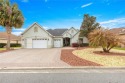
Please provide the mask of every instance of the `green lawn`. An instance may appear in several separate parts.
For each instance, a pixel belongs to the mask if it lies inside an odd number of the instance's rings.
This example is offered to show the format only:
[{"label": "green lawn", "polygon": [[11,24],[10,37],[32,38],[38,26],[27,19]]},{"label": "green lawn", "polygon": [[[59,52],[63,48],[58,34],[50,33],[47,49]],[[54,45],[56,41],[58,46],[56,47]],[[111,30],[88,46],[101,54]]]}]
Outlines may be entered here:
[{"label": "green lawn", "polygon": [[125,50],[125,48],[117,47],[113,48],[116,49],[121,50]]}]

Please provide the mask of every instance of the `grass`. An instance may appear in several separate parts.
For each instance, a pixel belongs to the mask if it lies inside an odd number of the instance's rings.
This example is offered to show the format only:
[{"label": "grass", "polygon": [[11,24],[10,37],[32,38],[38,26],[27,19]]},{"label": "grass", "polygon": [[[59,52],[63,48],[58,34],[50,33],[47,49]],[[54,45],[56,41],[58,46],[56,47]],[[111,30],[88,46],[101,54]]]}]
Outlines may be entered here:
[{"label": "grass", "polygon": [[4,48],[0,48],[0,51],[5,50],[7,49]]},{"label": "grass", "polygon": [[[125,66],[125,56],[121,56],[117,55],[113,56],[105,55],[101,55],[93,53],[95,51],[101,51],[102,49],[87,48],[82,50],[77,50],[73,51],[73,54],[81,58],[86,60],[91,61],[104,66],[112,67],[121,66],[119,67],[124,66]],[[124,53],[125,53],[125,51],[122,50],[112,49],[111,52]]]},{"label": "grass", "polygon": [[117,47],[113,48],[119,50],[125,50],[125,48]]},{"label": "grass", "polygon": [[[10,47],[16,49],[20,49],[22,47]],[[6,48],[0,48],[0,51],[6,50]]]}]

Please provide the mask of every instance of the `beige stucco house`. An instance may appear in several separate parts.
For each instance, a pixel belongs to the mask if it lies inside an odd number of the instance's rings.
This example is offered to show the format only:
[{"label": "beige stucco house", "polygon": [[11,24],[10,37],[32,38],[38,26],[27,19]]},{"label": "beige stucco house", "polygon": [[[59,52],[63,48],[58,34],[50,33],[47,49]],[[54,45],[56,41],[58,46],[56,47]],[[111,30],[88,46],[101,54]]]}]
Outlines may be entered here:
[{"label": "beige stucco house", "polygon": [[[110,31],[118,36],[122,41],[123,42],[125,43],[125,28],[123,27],[119,28],[116,28],[110,29]],[[118,46],[125,47],[125,45],[123,44],[121,44]]]},{"label": "beige stucco house", "polygon": [[[77,43],[79,38],[79,30],[72,27],[69,29],[51,29],[45,30],[43,27],[36,23],[35,23],[32,25],[24,31],[21,35],[21,39],[22,47],[25,48],[51,48],[56,47],[71,46],[72,44],[73,43]],[[84,42],[83,40],[83,43],[87,43],[88,42],[87,38],[83,38]]]},{"label": "beige stucco house", "polygon": [[[13,35],[15,34],[11,34],[10,37],[10,43],[19,43],[20,45],[21,41],[21,37],[19,36]],[[0,43],[7,43],[8,37],[7,33],[5,32],[0,32]]]}]

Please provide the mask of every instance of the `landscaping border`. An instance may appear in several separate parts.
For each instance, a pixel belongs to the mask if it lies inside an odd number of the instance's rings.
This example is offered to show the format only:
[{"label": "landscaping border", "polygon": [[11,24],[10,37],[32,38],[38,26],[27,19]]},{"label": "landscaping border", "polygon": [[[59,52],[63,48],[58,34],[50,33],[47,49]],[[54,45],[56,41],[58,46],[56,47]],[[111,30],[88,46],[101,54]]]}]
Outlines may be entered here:
[{"label": "landscaping border", "polygon": [[76,56],[71,52],[75,50],[71,49],[65,49],[67,50],[63,49],[65,50],[61,50],[61,55],[60,59],[68,64],[72,66],[103,66],[101,65],[96,63],[83,59],[80,58]]}]

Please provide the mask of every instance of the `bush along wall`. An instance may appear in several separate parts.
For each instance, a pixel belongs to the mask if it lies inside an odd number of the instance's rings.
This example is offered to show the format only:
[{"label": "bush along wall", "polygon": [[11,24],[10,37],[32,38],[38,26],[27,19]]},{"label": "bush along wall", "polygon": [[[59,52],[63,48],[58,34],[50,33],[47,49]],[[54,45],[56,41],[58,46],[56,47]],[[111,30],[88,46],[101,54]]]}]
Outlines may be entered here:
[{"label": "bush along wall", "polygon": [[81,46],[79,47],[85,47],[89,46],[89,43],[83,43],[79,45]]},{"label": "bush along wall", "polygon": [[4,48],[6,45],[6,43],[0,43],[0,48]]},{"label": "bush along wall", "polygon": [[80,47],[78,46],[82,47],[86,47],[89,46],[89,43],[84,43],[80,44],[76,43],[72,43],[72,47]]},{"label": "bush along wall", "polygon": [[[13,43],[12,44],[11,42],[10,47],[21,47],[21,44]],[[6,43],[0,43],[0,48],[4,48],[6,45]]]}]

